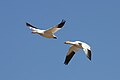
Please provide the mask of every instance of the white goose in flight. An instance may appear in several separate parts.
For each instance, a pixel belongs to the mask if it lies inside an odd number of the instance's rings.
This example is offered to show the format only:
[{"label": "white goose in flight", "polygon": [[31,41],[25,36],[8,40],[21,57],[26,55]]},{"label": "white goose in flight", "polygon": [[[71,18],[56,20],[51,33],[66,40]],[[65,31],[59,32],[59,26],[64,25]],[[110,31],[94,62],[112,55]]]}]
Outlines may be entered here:
[{"label": "white goose in flight", "polygon": [[27,26],[31,29],[33,34],[38,34],[44,37],[48,38],[52,38],[57,39],[57,37],[53,34],[56,32],[61,29],[64,25],[66,21],[64,20],[62,20],[61,23],[53,27],[46,30],[41,30],[34,26],[26,22],[26,26]]},{"label": "white goose in flight", "polygon": [[70,41],[66,41],[65,44],[71,44],[73,46],[70,47],[65,59],[64,64],[67,65],[68,65],[69,62],[75,53],[76,52],[81,48],[83,49],[88,59],[91,60],[91,50],[89,45],[83,42],[79,41],[72,42]]}]

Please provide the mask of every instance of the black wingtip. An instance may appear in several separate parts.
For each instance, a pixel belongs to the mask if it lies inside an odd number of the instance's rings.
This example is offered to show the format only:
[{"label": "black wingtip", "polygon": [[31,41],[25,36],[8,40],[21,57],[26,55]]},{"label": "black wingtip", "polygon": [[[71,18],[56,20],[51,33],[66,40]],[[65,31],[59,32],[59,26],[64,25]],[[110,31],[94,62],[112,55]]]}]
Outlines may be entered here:
[{"label": "black wingtip", "polygon": [[27,22],[26,21],[26,26],[31,27],[38,29],[38,28],[32,25]]},{"label": "black wingtip", "polygon": [[90,61],[91,61],[91,50],[88,50],[88,56],[87,56]]},{"label": "black wingtip", "polygon": [[69,64],[64,62],[65,65],[67,65]]},{"label": "black wingtip", "polygon": [[26,21],[26,26],[35,27],[33,26],[27,22]]},{"label": "black wingtip", "polygon": [[68,65],[69,62],[64,62],[65,65]]},{"label": "black wingtip", "polygon": [[26,22],[26,26],[29,26],[30,24]]},{"label": "black wingtip", "polygon": [[60,24],[58,24],[58,28],[62,28],[64,25],[66,21],[63,19],[62,20]]},{"label": "black wingtip", "polygon": [[66,22],[63,18],[62,21],[62,22]]},{"label": "black wingtip", "polygon": [[69,65],[68,64],[74,55],[76,53],[73,51],[72,50],[71,54],[67,55],[64,62],[65,65]]},{"label": "black wingtip", "polygon": [[53,39],[57,39],[57,37],[53,37]]},{"label": "black wingtip", "polygon": [[91,62],[91,58],[87,58],[90,60]]}]

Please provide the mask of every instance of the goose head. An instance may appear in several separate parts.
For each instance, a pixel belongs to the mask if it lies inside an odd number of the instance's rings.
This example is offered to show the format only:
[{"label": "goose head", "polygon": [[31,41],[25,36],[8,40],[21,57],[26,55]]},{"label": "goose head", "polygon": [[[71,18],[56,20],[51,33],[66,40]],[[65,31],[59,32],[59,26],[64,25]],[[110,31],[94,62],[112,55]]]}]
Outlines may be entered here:
[{"label": "goose head", "polygon": [[72,44],[74,43],[70,41],[66,41],[66,42],[63,43],[65,44]]}]

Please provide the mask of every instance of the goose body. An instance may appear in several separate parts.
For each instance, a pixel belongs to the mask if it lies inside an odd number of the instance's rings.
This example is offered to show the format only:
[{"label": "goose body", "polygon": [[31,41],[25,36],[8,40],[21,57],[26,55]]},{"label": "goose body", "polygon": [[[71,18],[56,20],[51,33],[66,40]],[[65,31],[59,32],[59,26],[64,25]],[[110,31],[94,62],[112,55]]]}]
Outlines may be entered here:
[{"label": "goose body", "polygon": [[64,25],[66,21],[64,20],[62,20],[61,23],[57,24],[57,25],[46,30],[43,30],[39,29],[36,27],[28,23],[26,23],[26,26],[30,27],[28,28],[31,29],[33,34],[38,34],[44,37],[48,38],[52,38],[57,39],[57,38],[54,33],[55,33],[61,29]]},{"label": "goose body", "polygon": [[65,44],[69,44],[72,45],[69,49],[64,62],[65,65],[69,65],[68,64],[74,55],[79,49],[83,49],[88,59],[91,60],[91,50],[89,45],[83,42],[79,41],[72,42],[70,41],[66,41]]}]

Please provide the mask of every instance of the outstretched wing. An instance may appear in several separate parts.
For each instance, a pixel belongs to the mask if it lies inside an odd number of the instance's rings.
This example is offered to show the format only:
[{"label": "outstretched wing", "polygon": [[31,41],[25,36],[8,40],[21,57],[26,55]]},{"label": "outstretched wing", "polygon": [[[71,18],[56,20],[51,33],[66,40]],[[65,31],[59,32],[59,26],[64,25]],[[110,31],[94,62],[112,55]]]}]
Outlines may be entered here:
[{"label": "outstretched wing", "polygon": [[68,65],[68,64],[74,55],[76,51],[77,52],[79,48],[75,47],[76,46],[72,46],[70,47],[65,59],[64,64],[67,65]]},{"label": "outstretched wing", "polygon": [[88,59],[91,60],[91,50],[87,49],[83,49]]},{"label": "outstretched wing", "polygon": [[38,28],[26,22],[26,26],[27,26],[32,30],[38,30]]},{"label": "outstretched wing", "polygon": [[61,29],[64,25],[66,21],[64,20],[62,20],[61,23],[51,28],[50,28],[44,32],[50,33],[54,33]]},{"label": "outstretched wing", "polygon": [[88,44],[84,43],[83,42],[82,46],[85,53],[88,59],[91,60],[91,54],[92,56],[91,52],[90,47]]}]

